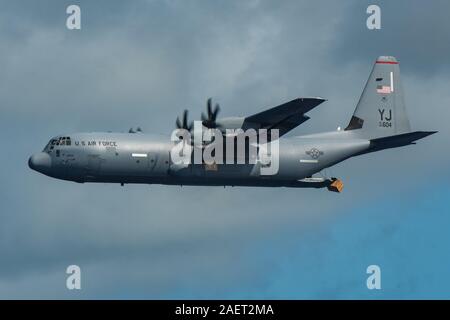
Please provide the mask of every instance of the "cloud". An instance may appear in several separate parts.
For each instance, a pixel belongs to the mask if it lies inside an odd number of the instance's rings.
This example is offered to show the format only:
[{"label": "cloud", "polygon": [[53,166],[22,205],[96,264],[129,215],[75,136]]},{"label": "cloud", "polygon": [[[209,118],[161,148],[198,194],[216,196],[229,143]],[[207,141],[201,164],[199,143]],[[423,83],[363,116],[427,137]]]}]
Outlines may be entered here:
[{"label": "cloud", "polygon": [[[398,57],[402,64],[409,66],[408,73],[420,75],[426,79],[430,76],[438,74],[448,77],[450,46],[449,42],[444,40],[450,38],[450,32],[447,21],[447,13],[450,9],[450,2],[443,0],[438,0],[429,5],[413,5],[408,1],[403,0],[397,1],[386,1],[382,0],[377,2],[367,1],[353,1],[348,7],[348,19],[341,19],[338,28],[340,34],[339,41],[336,41],[335,61],[345,65],[350,61],[364,61],[368,58],[373,59],[380,55],[392,55]],[[369,4],[377,4],[381,10],[381,30],[371,31],[364,27],[368,15],[364,15]],[[349,45],[353,42],[359,45]],[[344,60],[339,58],[346,56]]]},{"label": "cloud", "polygon": [[[242,295],[257,297],[270,285],[266,272],[286,272],[254,248],[268,239],[278,238],[292,225],[298,234],[318,232],[314,239],[304,238],[307,251],[298,253],[305,260],[316,250],[326,250],[315,243],[327,241],[327,233],[320,231],[323,224],[328,225],[360,207],[368,200],[382,196],[393,200],[399,190],[414,190],[414,183],[439,172],[449,158],[448,151],[441,149],[446,142],[446,106],[450,100],[444,62],[438,58],[427,70],[417,67],[426,56],[410,52],[411,42],[396,42],[401,58],[409,113],[415,127],[426,130],[440,130],[441,134],[427,139],[415,146],[349,160],[328,172],[344,177],[346,193],[338,195],[316,190],[147,186],[84,185],[54,180],[32,172],[26,166],[27,156],[43,147],[50,137],[61,133],[79,131],[125,131],[138,124],[148,132],[170,132],[179,113],[188,106],[193,117],[200,115],[207,97],[211,96],[222,105],[223,116],[251,114],[298,96],[323,96],[331,100],[310,113],[312,119],[292,133],[296,134],[332,130],[347,124],[375,57],[391,48],[383,45],[389,36],[373,37],[380,49],[364,49],[365,21],[361,21],[362,27],[354,27],[357,2],[344,5],[330,1],[308,2],[290,1],[279,4],[263,1],[235,2],[138,1],[131,3],[104,1],[79,1],[82,11],[82,31],[65,30],[65,4],[53,1],[35,3],[9,2],[0,14],[0,49],[3,53],[0,68],[1,143],[4,149],[1,158],[5,170],[1,171],[0,199],[2,203],[0,231],[0,252],[3,261],[0,267],[0,297],[55,298],[101,297],[221,297],[237,287],[251,288]],[[73,293],[65,290],[65,268],[70,264],[80,264],[85,281],[82,293]],[[338,289],[331,278],[325,281],[325,288]],[[391,19],[386,12],[383,28],[388,29]],[[308,268],[326,268],[320,260]],[[430,41],[424,33],[418,33],[419,40]],[[429,52],[440,51],[429,42]],[[315,292],[315,285],[310,283],[309,292]],[[268,297],[281,293],[265,292]],[[269,265],[262,269],[260,261]]]}]

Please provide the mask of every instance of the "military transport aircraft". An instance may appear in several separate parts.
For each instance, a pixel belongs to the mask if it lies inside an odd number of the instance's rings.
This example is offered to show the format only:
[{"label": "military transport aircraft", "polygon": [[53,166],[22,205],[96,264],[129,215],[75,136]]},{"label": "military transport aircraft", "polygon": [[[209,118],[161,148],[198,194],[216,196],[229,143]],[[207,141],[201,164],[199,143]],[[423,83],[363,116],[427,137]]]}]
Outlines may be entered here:
[{"label": "military transport aircraft", "polygon": [[[133,183],[180,185],[294,187],[327,188],[331,191],[341,192],[343,185],[339,179],[312,176],[323,170],[351,157],[391,148],[410,145],[436,131],[411,131],[405,108],[398,61],[393,57],[381,56],[376,61],[349,124],[344,130],[291,137],[282,137],[288,132],[309,119],[306,113],[326,100],[319,98],[299,98],[259,113],[246,117],[218,118],[219,105],[212,106],[211,99],[207,104],[207,114],[202,114],[200,126],[188,122],[188,111],[184,112],[182,119],[177,118],[176,128],[194,134],[194,140],[185,140],[182,136],[175,139],[165,136],[142,133],[140,129],[122,133],[83,133],[65,134],[52,138],[42,151],[31,156],[28,163],[30,168],[51,177],[78,182],[95,182],[128,184]],[[278,135],[267,134],[267,140],[257,140],[256,144],[246,140],[245,148],[256,147],[257,155],[254,162],[247,157],[241,162],[224,163],[220,161],[210,162],[174,162],[174,153],[196,150],[205,150],[209,145],[203,141],[197,143],[195,138],[199,126],[202,133],[211,130],[222,132],[224,138],[236,139],[246,130],[277,130]],[[271,174],[261,174],[264,168],[271,165],[270,161],[277,161],[276,170]],[[269,160],[262,161],[261,149],[271,156]],[[274,159],[270,153],[269,149],[278,156]],[[173,148],[183,142],[181,149]]]}]

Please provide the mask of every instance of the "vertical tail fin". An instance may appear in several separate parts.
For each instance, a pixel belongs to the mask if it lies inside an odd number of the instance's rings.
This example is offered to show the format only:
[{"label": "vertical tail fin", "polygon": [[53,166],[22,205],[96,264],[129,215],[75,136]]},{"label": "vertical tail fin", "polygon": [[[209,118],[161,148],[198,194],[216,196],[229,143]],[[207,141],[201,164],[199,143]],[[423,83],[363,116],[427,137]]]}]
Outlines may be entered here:
[{"label": "vertical tail fin", "polygon": [[345,130],[356,130],[363,137],[371,139],[401,134],[410,132],[410,124],[406,113],[402,86],[400,79],[400,71],[398,62],[394,57],[386,56],[380,56],[375,63],[349,124]]}]

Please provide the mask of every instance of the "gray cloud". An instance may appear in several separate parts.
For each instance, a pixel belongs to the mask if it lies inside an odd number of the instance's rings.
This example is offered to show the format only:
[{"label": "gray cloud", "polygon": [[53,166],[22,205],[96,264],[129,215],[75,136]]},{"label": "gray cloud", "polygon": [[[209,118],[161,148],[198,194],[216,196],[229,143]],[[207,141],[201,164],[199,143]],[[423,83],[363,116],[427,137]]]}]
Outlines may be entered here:
[{"label": "gray cloud", "polygon": [[[370,198],[391,190],[415,188],[407,183],[434,173],[449,159],[448,153],[430,159],[428,155],[439,151],[448,134],[445,117],[450,99],[447,75],[440,70],[447,67],[443,59],[434,59],[429,69],[419,67],[429,55],[417,53],[410,40],[396,43],[398,48],[385,44],[391,20],[386,12],[383,33],[374,36],[374,45],[360,45],[366,34],[364,9],[359,20],[353,18],[360,5],[356,1],[344,6],[330,1],[277,3],[266,1],[235,2],[137,1],[130,4],[123,2],[82,1],[82,31],[65,30],[65,3],[54,1],[40,2],[6,2],[0,16],[0,69],[1,143],[6,152],[0,156],[6,170],[1,171],[0,199],[2,203],[0,231],[0,252],[3,261],[0,267],[0,297],[173,297],[189,295],[195,298],[200,292],[180,292],[180,283],[187,286],[196,284],[205,294],[224,293],[231,283],[239,282],[261,288],[267,285],[255,264],[240,259],[257,243],[271,234],[282,234],[289,224],[301,230],[332,221],[337,211],[341,214]],[[443,131],[417,146],[351,160],[331,170],[349,180],[348,192],[339,196],[315,190],[232,188],[192,188],[188,187],[84,185],[52,180],[27,170],[26,160],[30,153],[42,148],[50,137],[63,132],[105,130],[124,131],[136,124],[151,132],[171,132],[175,117],[187,106],[192,116],[201,114],[207,97],[212,96],[223,105],[223,115],[250,114],[297,96],[323,96],[331,100],[311,113],[312,119],[293,133],[301,133],[331,130],[347,124],[375,57],[385,52],[400,52],[409,112],[417,128]],[[65,267],[73,263],[82,265],[87,287],[77,296],[64,289]],[[397,178],[382,190],[361,188],[374,178],[374,172],[382,172],[387,179]],[[426,32],[419,32],[416,37],[427,42],[433,54],[445,54],[427,36]],[[409,158],[409,165],[399,166],[398,158]],[[404,11],[393,7],[391,12]],[[401,19],[398,28],[405,28]]]},{"label": "gray cloud", "polygon": [[[450,35],[447,14],[450,9],[450,2],[443,0],[433,0],[428,6],[424,3],[412,3],[406,0],[392,1],[369,1],[353,1],[348,7],[348,19],[339,20],[338,28],[340,35],[336,42],[335,61],[346,65],[350,62],[355,61],[359,62],[374,58],[379,55],[393,55],[398,57],[401,63],[409,67],[408,72],[427,77],[438,74],[448,77],[449,66],[450,45],[449,41]],[[373,31],[360,27],[365,25],[368,15],[365,15],[366,9],[371,4],[380,5],[382,26],[381,30]],[[344,55],[346,59],[341,59]]]}]

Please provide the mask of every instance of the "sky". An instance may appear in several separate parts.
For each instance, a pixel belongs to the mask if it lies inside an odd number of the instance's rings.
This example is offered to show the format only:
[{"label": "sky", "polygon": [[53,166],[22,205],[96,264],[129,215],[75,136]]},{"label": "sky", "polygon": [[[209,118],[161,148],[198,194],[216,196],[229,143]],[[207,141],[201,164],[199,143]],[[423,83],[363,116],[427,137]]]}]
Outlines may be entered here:
[{"label": "sky", "polygon": [[[343,1],[186,1],[176,0],[92,1],[0,1],[0,142],[2,146],[0,180],[0,298],[51,299],[292,299],[449,299],[450,237],[449,139],[450,97],[450,28],[447,21],[450,2],[435,0],[426,2],[349,0]],[[52,136],[81,131],[125,131],[138,125],[146,132],[171,134],[177,117],[187,107],[192,117],[201,115],[208,97],[221,104],[221,116],[249,115],[301,96],[320,96],[329,100],[307,114],[312,118],[291,132],[290,136],[333,130],[347,125],[376,57],[391,54],[399,60],[407,108],[413,130],[440,131],[415,145],[352,158],[326,171],[328,175],[342,178],[345,190],[341,195],[318,189],[189,187],[142,185],[78,184],[49,178],[27,168],[28,156],[42,149]],[[66,29],[66,8],[72,3],[81,7],[81,30]],[[66,289],[66,267],[73,264],[80,266],[82,290]],[[381,7],[381,30],[366,29],[367,8],[372,3]],[[380,266],[382,290],[368,290],[366,268],[374,264]]]}]

